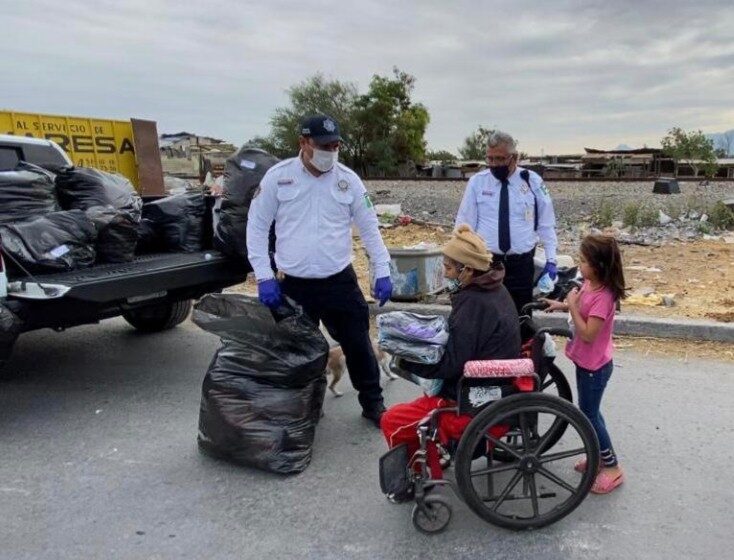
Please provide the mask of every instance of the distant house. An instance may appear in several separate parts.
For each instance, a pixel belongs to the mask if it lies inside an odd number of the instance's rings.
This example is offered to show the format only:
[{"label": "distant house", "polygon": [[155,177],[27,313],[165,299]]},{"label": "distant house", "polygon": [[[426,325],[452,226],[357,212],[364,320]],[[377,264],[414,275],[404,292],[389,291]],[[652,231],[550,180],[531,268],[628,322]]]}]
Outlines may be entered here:
[{"label": "distant house", "polygon": [[225,159],[236,151],[236,147],[220,139],[198,135],[187,132],[180,132],[173,134],[162,134],[159,138],[159,143],[161,158],[164,174],[185,178],[195,178],[203,181],[207,173],[211,172],[216,177],[222,173]]}]

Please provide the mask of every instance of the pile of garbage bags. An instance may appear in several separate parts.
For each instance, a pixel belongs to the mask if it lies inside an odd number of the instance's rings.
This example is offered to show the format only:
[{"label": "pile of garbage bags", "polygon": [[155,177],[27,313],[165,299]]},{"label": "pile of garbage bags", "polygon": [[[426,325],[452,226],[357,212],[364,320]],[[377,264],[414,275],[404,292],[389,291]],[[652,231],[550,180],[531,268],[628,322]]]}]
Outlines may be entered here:
[{"label": "pile of garbage bags", "polygon": [[[247,260],[246,233],[248,211],[254,195],[266,171],[281,160],[260,149],[244,146],[226,160],[224,170],[224,189],[218,224],[215,232],[214,245],[216,249],[230,256]],[[275,240],[271,233],[271,246]]]},{"label": "pile of garbage bags", "polygon": [[170,196],[144,204],[142,211],[142,220],[138,230],[140,238],[139,252],[196,252],[202,250],[203,240],[203,220],[206,206],[203,194],[195,192]]},{"label": "pile of garbage bags", "polygon": [[299,473],[310,464],[316,425],[320,417],[326,387],[325,370],[329,348],[327,340],[299,307],[288,303],[274,313],[253,298],[236,294],[209,294],[194,307],[193,322],[204,330],[220,336],[222,345],[213,358],[203,381],[198,440],[200,448],[207,453],[241,464],[280,474]]},{"label": "pile of garbage bags", "polygon": [[96,249],[98,262],[105,263],[129,262],[133,260],[138,238],[138,229],[141,218],[142,200],[128,179],[120,175],[107,173],[96,169],[81,167],[69,167],[60,170],[56,176],[56,183],[59,200],[65,210],[77,209],[84,211],[94,224],[97,231]]},{"label": "pile of garbage bags", "polygon": [[10,269],[18,264],[30,272],[61,272],[88,267],[94,264],[96,255],[94,244],[97,234],[94,224],[86,214],[80,210],[53,212],[44,216],[21,222],[0,226],[0,241]]},{"label": "pile of garbage bags", "polygon": [[16,222],[20,222],[60,210],[56,195],[56,188],[53,174],[37,166],[22,162],[13,171],[0,171],[0,226]]}]

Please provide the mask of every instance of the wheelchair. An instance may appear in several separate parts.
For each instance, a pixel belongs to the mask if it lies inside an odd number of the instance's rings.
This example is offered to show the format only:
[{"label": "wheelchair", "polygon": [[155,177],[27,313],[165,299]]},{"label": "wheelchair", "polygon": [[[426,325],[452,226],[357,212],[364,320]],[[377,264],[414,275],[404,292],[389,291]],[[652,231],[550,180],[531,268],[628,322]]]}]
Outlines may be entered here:
[{"label": "wheelchair", "polygon": [[[570,334],[566,329],[536,329],[529,350],[530,357],[508,360],[473,361],[466,364],[458,386],[456,406],[436,409],[417,424],[418,450],[410,457],[406,443],[397,446],[380,457],[379,471],[381,490],[388,496],[410,496],[414,502],[412,521],[416,529],[427,534],[439,533],[447,527],[452,517],[452,505],[441,487],[448,487],[464,501],[474,513],[491,524],[513,530],[540,528],[562,519],[580,505],[592,487],[601,460],[597,437],[587,418],[566,398],[543,391],[549,375],[548,362],[543,352],[547,334],[566,336]],[[439,433],[439,418],[445,414],[466,415],[472,418],[457,441],[442,442]],[[446,464],[453,465],[455,481],[432,476],[427,461],[430,446],[434,445]],[[574,469],[574,462],[585,456],[588,468],[581,474]]]}]

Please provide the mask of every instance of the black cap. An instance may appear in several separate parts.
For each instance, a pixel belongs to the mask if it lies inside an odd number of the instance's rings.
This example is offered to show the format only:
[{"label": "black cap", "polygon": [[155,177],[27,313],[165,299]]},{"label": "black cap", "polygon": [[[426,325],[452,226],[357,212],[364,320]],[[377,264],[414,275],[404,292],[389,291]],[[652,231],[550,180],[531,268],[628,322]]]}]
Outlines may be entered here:
[{"label": "black cap", "polygon": [[339,126],[336,120],[326,115],[314,115],[305,118],[301,124],[301,136],[309,138],[313,138],[316,143],[321,144],[328,144],[337,141],[341,141]]}]

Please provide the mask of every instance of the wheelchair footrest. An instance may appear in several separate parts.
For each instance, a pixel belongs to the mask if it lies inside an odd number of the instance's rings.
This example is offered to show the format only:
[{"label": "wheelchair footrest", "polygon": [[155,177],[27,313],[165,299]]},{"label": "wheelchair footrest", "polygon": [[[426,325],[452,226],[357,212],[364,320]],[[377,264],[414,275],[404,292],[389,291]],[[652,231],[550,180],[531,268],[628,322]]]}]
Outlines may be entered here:
[{"label": "wheelchair footrest", "polygon": [[400,495],[409,491],[411,483],[409,473],[409,463],[408,448],[407,444],[401,444],[390,450],[380,457],[379,462],[379,476],[381,489],[384,494],[388,495],[392,494],[396,495]]}]

